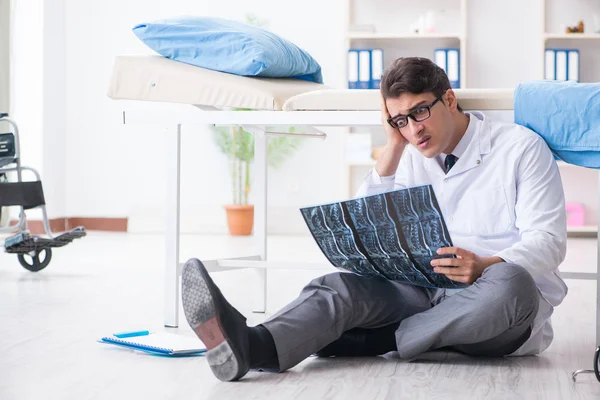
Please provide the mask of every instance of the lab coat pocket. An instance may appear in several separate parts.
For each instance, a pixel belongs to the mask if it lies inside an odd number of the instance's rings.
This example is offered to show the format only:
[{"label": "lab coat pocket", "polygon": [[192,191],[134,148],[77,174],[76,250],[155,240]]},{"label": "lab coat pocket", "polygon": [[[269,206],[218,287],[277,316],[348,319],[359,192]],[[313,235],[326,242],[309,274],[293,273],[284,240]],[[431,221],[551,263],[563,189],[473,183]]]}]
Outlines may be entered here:
[{"label": "lab coat pocket", "polygon": [[459,202],[455,216],[457,230],[461,231],[470,236],[488,236],[501,234],[507,231],[511,226],[512,222],[506,196],[505,191],[503,186],[496,186],[489,189],[469,191],[466,192]]}]

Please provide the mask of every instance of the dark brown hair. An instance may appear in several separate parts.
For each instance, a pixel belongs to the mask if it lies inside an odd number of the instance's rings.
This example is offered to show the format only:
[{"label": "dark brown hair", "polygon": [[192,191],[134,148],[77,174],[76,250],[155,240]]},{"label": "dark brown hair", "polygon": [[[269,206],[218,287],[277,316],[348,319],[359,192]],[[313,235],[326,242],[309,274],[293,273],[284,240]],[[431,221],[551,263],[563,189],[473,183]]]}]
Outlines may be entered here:
[{"label": "dark brown hair", "polygon": [[[381,91],[384,99],[391,98],[397,98],[404,93],[419,94],[431,92],[436,97],[441,95],[451,88],[448,77],[445,71],[428,58],[416,57],[407,57],[395,60],[385,71],[381,80]],[[462,112],[462,108],[457,104],[458,111]]]}]

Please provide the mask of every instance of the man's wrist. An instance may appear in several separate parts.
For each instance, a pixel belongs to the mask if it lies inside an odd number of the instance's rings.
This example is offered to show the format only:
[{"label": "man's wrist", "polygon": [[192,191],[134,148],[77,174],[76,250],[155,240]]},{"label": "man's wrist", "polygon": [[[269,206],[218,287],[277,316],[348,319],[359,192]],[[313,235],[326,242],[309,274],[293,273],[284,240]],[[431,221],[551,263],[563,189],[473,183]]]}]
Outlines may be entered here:
[{"label": "man's wrist", "polygon": [[497,256],[492,256],[490,257],[486,257],[483,259],[484,269],[494,264],[503,262],[505,261],[501,258]]},{"label": "man's wrist", "polygon": [[406,145],[407,144],[402,141],[388,141],[387,145],[388,149],[389,149],[394,152],[403,152],[404,149]]}]

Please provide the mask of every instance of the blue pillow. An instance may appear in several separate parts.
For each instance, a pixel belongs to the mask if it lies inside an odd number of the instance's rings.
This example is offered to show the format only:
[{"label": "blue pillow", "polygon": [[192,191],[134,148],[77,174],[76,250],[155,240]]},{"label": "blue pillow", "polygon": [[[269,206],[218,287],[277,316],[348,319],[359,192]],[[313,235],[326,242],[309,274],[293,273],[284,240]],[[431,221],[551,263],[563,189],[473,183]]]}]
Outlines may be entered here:
[{"label": "blue pillow", "polygon": [[543,137],[554,154],[556,158],[572,164],[590,168],[600,169],[600,111],[600,83],[577,83],[573,81],[529,81],[518,85],[514,93],[514,117],[515,123],[525,126]]},{"label": "blue pillow", "polygon": [[237,22],[218,18],[189,16],[168,19],[137,25],[132,29],[136,36],[157,53],[174,60],[205,68],[239,75],[278,78],[292,77],[322,83],[321,67],[309,54],[292,43],[266,30]]}]

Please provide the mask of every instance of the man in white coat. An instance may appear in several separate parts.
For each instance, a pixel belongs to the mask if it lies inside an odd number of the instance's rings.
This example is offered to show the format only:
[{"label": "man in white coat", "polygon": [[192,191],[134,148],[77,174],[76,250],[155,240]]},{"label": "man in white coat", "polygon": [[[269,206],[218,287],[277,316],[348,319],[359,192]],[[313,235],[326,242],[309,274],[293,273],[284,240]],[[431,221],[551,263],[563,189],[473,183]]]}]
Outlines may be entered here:
[{"label": "man in white coat", "polygon": [[432,261],[431,269],[453,280],[468,284],[465,289],[447,290],[425,288],[379,278],[367,278],[349,273],[334,273],[315,279],[305,287],[299,297],[261,325],[247,327],[243,316],[227,302],[198,259],[189,260],[183,270],[183,305],[188,322],[208,348],[208,362],[217,378],[225,381],[238,380],[250,369],[284,371],[315,353],[320,356],[373,356],[396,350],[402,358],[409,359],[429,350],[447,348],[474,356],[497,356],[538,354],[550,345],[553,335],[550,319],[553,310],[565,297],[568,289],[557,273],[566,251],[566,217],[563,190],[557,166],[548,147],[541,137],[524,127],[510,123],[496,122],[477,112],[463,112],[443,70],[426,58],[404,58],[395,61],[385,72],[381,81],[382,121],[387,137],[386,147],[376,166],[365,179],[357,195],[365,196],[417,185],[432,184],[455,247],[441,248],[439,254],[453,254],[456,258],[440,258]]}]

